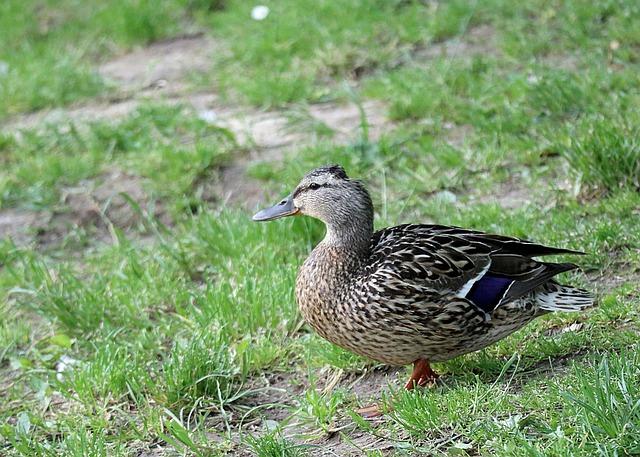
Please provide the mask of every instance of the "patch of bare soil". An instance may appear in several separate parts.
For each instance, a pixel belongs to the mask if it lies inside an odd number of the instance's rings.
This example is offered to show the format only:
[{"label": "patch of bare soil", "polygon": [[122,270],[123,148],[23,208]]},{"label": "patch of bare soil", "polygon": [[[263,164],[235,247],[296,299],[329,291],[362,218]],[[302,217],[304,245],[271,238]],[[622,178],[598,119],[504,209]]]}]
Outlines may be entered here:
[{"label": "patch of bare soil", "polygon": [[521,181],[516,178],[508,181],[499,185],[497,189],[492,193],[494,201],[500,206],[505,209],[517,209],[531,204],[534,199],[534,193],[531,188]]},{"label": "patch of bare soil", "polygon": [[[260,414],[267,419],[281,420],[289,416],[293,408],[298,405],[297,399],[309,386],[305,377],[299,373],[282,372],[251,379],[249,384],[244,386],[248,390],[254,392],[249,398],[248,405],[253,406],[264,406]],[[350,373],[344,376],[341,370],[335,371],[328,368],[321,370],[320,379],[315,387],[327,393],[337,387],[348,389],[359,398],[366,400],[373,396],[379,397],[383,387],[389,385],[389,381],[386,376],[393,368],[383,368],[367,371],[363,374]]]},{"label": "patch of bare soil", "polygon": [[11,209],[0,210],[0,240],[8,238],[13,240],[16,245],[21,246],[28,244],[33,238],[36,232],[44,228],[46,223],[38,212],[32,211]]},{"label": "patch of bare soil", "polygon": [[24,129],[35,129],[49,124],[72,123],[81,127],[91,122],[104,121],[116,122],[130,115],[144,103],[148,101],[160,100],[167,105],[191,105],[196,108],[209,105],[218,100],[217,95],[210,93],[199,93],[184,95],[166,95],[161,92],[145,93],[138,97],[120,98],[109,101],[100,100],[89,103],[69,106],[65,108],[58,108],[38,111],[21,115],[9,120],[1,128],[1,132],[12,133]]},{"label": "patch of bare soil", "polygon": [[[254,209],[275,196],[266,194],[262,183],[247,174],[248,167],[259,162],[279,162],[287,156],[295,157],[296,151],[301,145],[313,143],[315,136],[311,133],[292,127],[287,112],[261,111],[221,107],[216,96],[211,94],[192,94],[187,97],[169,99],[171,103],[186,102],[193,106],[198,116],[210,123],[229,129],[243,148],[249,152],[217,170],[217,178],[204,184],[203,199]],[[100,225],[102,220],[101,203],[110,200],[108,219],[115,216],[115,226],[128,229],[130,225],[123,217],[119,197],[114,200],[105,197],[106,189],[128,193],[144,200],[141,186],[128,187],[133,181],[131,175],[120,174],[129,178],[111,183],[91,190],[92,182],[85,182],[76,187],[65,190],[62,209],[52,216],[53,229],[43,227],[41,214],[20,213],[16,211],[0,212],[0,235],[10,236],[23,245],[31,239],[23,228],[44,229],[42,238],[47,245],[64,235],[73,226],[86,226],[90,223]],[[366,122],[370,141],[376,141],[388,126],[384,105],[378,102],[368,101],[362,105],[362,114],[357,105],[329,103],[307,107],[310,121],[320,123],[334,132],[334,141],[338,143],[357,140],[362,128],[362,123]],[[59,114],[67,119],[82,122],[106,118],[114,120],[129,114],[140,104],[139,100],[131,99],[109,105],[102,104],[79,107]],[[34,117],[25,120],[29,123],[39,121]],[[33,220],[37,220],[40,225],[34,225]]]},{"label": "patch of bare soil", "polygon": [[[160,203],[151,198],[145,190],[143,178],[116,169],[112,169],[96,178],[80,182],[77,186],[64,189],[59,203],[53,211],[28,211],[9,209],[0,211],[0,239],[10,238],[18,245],[24,246],[34,242],[40,247],[52,247],[60,244],[71,234],[79,230],[83,231],[91,238],[106,243],[113,238],[112,228],[121,229],[129,234],[139,234],[143,228],[142,223],[145,213],[151,213],[164,224],[171,224],[169,216]],[[134,206],[139,205],[140,212]],[[133,206],[129,200],[134,202]]]},{"label": "patch of bare soil", "polygon": [[470,191],[468,194],[471,201],[478,201],[484,203],[494,203],[507,210],[514,210],[528,206],[534,202],[537,197],[535,192],[523,181],[514,176],[514,177],[503,183],[500,183],[492,187],[490,194],[483,193],[479,194]]},{"label": "patch of bare soil", "polygon": [[473,134],[474,131],[473,126],[467,124],[459,125],[450,122],[444,124],[445,133],[444,136],[446,143],[455,148],[461,148]]},{"label": "patch of bare soil", "polygon": [[218,174],[218,179],[205,184],[203,195],[206,200],[213,200],[217,199],[225,205],[230,205],[244,208],[248,210],[253,210],[276,197],[273,195],[269,195],[261,182],[247,174],[247,170],[252,162],[250,158],[241,158],[221,167]]},{"label": "patch of bare soil", "polygon": [[52,217],[50,223],[51,232],[46,231],[40,238],[46,240],[49,234],[53,235],[54,241],[63,238],[64,234],[75,228],[80,227],[91,232],[97,237],[104,240],[111,238],[111,231],[112,227],[118,228],[130,233],[135,229],[142,229],[141,224],[145,214],[152,214],[164,224],[171,224],[169,216],[160,203],[152,199],[144,189],[144,180],[139,177],[117,169],[112,169],[95,178],[83,181],[77,186],[64,189],[61,200],[62,206],[61,211],[55,212]]},{"label": "patch of bare soil", "polygon": [[379,401],[383,393],[391,389],[397,389],[400,385],[400,381],[406,374],[405,369],[396,367],[386,366],[381,366],[368,370],[361,375],[351,374],[347,375],[341,381],[339,385],[350,390],[356,396],[363,406]]},{"label": "patch of bare soil", "polygon": [[38,127],[46,124],[64,122],[83,123],[100,120],[115,120],[123,118],[132,112],[145,100],[162,100],[170,104],[191,103],[196,107],[217,97],[213,94],[189,94],[189,77],[211,71],[214,53],[223,52],[220,44],[203,34],[195,34],[158,42],[108,61],[99,66],[98,71],[101,76],[116,89],[116,95],[110,100],[102,100],[60,108],[43,110],[15,117],[4,124],[1,129],[7,132]]},{"label": "patch of bare soil", "polygon": [[[188,103],[195,109],[198,116],[209,123],[228,129],[248,154],[238,157],[226,166],[221,167],[218,179],[207,186],[205,200],[215,200],[252,209],[266,200],[262,183],[247,175],[247,169],[256,162],[278,162],[289,156],[295,157],[296,149],[304,145],[312,144],[316,137],[313,133],[292,126],[287,111],[262,111],[232,108],[220,105],[218,98],[213,94],[193,94],[188,96],[168,98],[164,101],[170,104]],[[343,104],[327,103],[308,107],[309,121],[321,124],[333,132],[333,139],[337,144],[356,140],[361,132],[363,123],[366,123],[370,142],[378,140],[389,124],[385,116],[386,109],[382,103],[368,100],[362,105],[363,113],[355,104]],[[27,128],[41,123],[67,121],[82,123],[99,120],[116,120],[131,114],[142,102],[138,99],[131,99],[109,104],[103,103],[78,107],[65,111],[60,110],[26,115],[8,129]]]},{"label": "patch of bare soil", "polygon": [[220,48],[215,42],[203,34],[198,34],[158,42],[119,57],[100,66],[99,71],[100,75],[108,81],[116,84],[120,90],[127,92],[154,89],[160,89],[166,92],[176,92],[184,89],[184,79],[195,73],[202,73],[208,71],[211,67],[213,54]]},{"label": "patch of bare soil", "polygon": [[310,114],[318,121],[324,124],[332,130],[336,136],[336,140],[342,142],[352,140],[356,138],[362,128],[362,124],[366,123],[368,135],[370,141],[377,141],[389,126],[389,122],[386,116],[387,110],[386,106],[382,103],[378,101],[364,101],[361,106],[362,112],[356,104],[335,105],[337,104],[325,104],[311,105],[309,108]]},{"label": "patch of bare soil", "polygon": [[383,436],[379,436],[359,430],[345,430],[344,433],[335,433],[323,440],[315,443],[311,443],[309,450],[309,455],[315,457],[331,457],[335,456],[346,457],[358,457],[376,452],[385,455],[393,455],[398,443],[390,440]]},{"label": "patch of bare soil", "polygon": [[[232,132],[240,144],[248,150],[248,154],[238,158],[220,170],[219,179],[211,185],[209,192],[215,195],[224,202],[251,209],[275,196],[266,196],[263,184],[247,174],[248,168],[255,163],[280,162],[287,156],[295,158],[296,152],[301,146],[311,144],[316,139],[314,134],[292,125],[287,112],[259,112],[248,110],[224,110],[216,111],[212,105],[198,111],[201,117]],[[377,141],[389,124],[385,116],[386,108],[379,102],[369,101],[362,104],[362,114],[358,105],[329,103],[307,106],[308,123],[319,123],[333,132],[333,142],[343,143],[357,139],[362,129],[362,123],[366,122],[370,141]]]},{"label": "patch of bare soil", "polygon": [[[305,378],[298,373],[278,373],[253,380],[246,388],[255,392],[243,402],[243,406],[253,408],[252,419],[243,424],[243,429],[250,433],[260,435],[279,423],[283,428],[283,434],[293,441],[302,445],[314,456],[358,456],[369,451],[379,450],[385,454],[396,446],[393,442],[381,436],[359,430],[349,417],[343,416],[327,434],[323,433],[318,430],[311,430],[307,424],[299,422],[295,412],[300,403],[299,398],[309,387]],[[382,366],[368,370],[363,373],[350,373],[344,374],[340,371],[329,370],[319,377],[323,381],[315,387],[324,392],[328,392],[336,388],[340,388],[354,394],[361,405],[369,405],[380,401],[383,391],[396,388],[398,380],[405,376],[402,368]],[[375,427],[386,420],[383,418],[371,425]]]},{"label": "patch of bare soil", "polygon": [[[557,198],[548,190],[554,190],[560,192],[572,193],[571,184],[565,177],[560,175],[556,176],[538,177],[536,185],[529,175],[528,169],[522,169],[524,170],[514,171],[510,177],[505,181],[491,186],[490,193],[482,192],[471,193],[470,198],[483,203],[494,203],[507,210],[515,210],[532,205],[547,208],[553,208],[557,203]],[[542,181],[544,185],[539,184]]]},{"label": "patch of bare soil", "polygon": [[[48,123],[71,122],[80,125],[99,120],[116,121],[132,113],[146,100],[161,100],[166,104],[189,104],[199,117],[207,122],[229,129],[243,148],[249,152],[219,170],[218,179],[203,189],[205,200],[212,200],[252,209],[266,201],[262,183],[248,176],[247,169],[255,162],[276,162],[288,155],[295,156],[295,148],[314,142],[315,134],[291,122],[291,113],[284,111],[261,111],[253,109],[224,106],[215,93],[189,93],[186,81],[189,76],[210,70],[213,54],[224,51],[221,46],[203,33],[155,43],[104,63],[99,68],[100,74],[117,88],[120,95],[110,102],[104,100],[60,109],[46,110],[17,117],[4,125],[3,130],[9,132],[27,128],[35,128]],[[366,121],[369,140],[376,141],[388,125],[385,106],[379,102],[367,101],[360,108],[354,104],[327,103],[303,107],[309,123],[320,125],[333,132],[334,141],[342,143],[357,139]],[[72,207],[84,207],[83,211],[74,211],[83,220],[91,216],[96,220],[97,209],[87,210],[95,199],[87,198],[86,192],[80,191],[79,195],[72,191],[68,197]]]},{"label": "patch of bare soil", "polygon": [[17,369],[14,369],[9,366],[2,366],[2,361],[0,361],[0,398],[5,398],[8,396],[8,392],[13,389],[20,379],[21,375],[21,371]]},{"label": "patch of bare soil", "polygon": [[497,45],[496,32],[492,26],[484,24],[469,29],[463,35],[439,42],[431,44],[425,47],[416,50],[413,56],[414,60],[426,60],[441,57],[464,59],[484,55],[499,55],[500,51]]},{"label": "patch of bare soil", "polygon": [[[101,120],[116,121],[132,113],[146,100],[157,99],[169,104],[185,104],[192,107],[195,115],[207,122],[229,129],[247,153],[217,170],[216,178],[202,187],[203,199],[253,209],[276,196],[266,194],[262,183],[248,175],[247,170],[256,162],[279,162],[288,157],[295,158],[296,149],[314,142],[318,136],[308,130],[309,125],[318,125],[333,133],[333,139],[337,144],[358,140],[365,122],[370,140],[376,141],[388,126],[385,106],[379,102],[367,101],[363,105],[327,103],[302,108],[308,118],[301,126],[292,121],[291,111],[261,111],[253,109],[225,106],[214,93],[188,93],[185,77],[210,70],[211,56],[221,48],[211,39],[202,34],[159,42],[104,63],[99,69],[100,73],[118,88],[121,96],[109,102],[104,100],[60,109],[46,110],[17,117],[4,125],[3,130],[10,133],[25,128],[34,128],[49,123],[72,122],[81,127],[89,122]],[[129,230],[139,223],[130,206],[119,194],[125,193],[142,206],[155,204],[158,213],[158,202],[151,202],[142,189],[142,179],[117,171],[113,171],[64,190],[60,205],[52,212],[34,212],[11,210],[0,211],[0,236],[13,238],[20,246],[35,241],[44,246],[58,243],[78,227],[100,240],[111,238],[110,226]]]},{"label": "patch of bare soil", "polygon": [[[281,148],[302,142],[307,143],[315,137],[314,133],[297,126],[290,118],[290,111],[259,111],[247,109],[233,109],[216,106],[215,99],[196,107],[197,100],[192,100],[192,104],[197,108],[200,117],[214,124],[228,129],[233,132],[240,144],[263,150],[269,150]],[[370,140],[374,141],[380,138],[385,129],[389,125],[385,115],[386,108],[382,103],[375,101],[367,101],[362,104],[362,113],[356,104],[347,104],[327,103],[310,105],[297,111],[306,111],[307,124],[315,123],[320,124],[332,131],[334,141],[342,143],[356,138],[362,127],[362,122],[366,123]],[[279,158],[271,157],[266,151],[267,159]]]},{"label": "patch of bare soil", "polygon": [[250,380],[250,384],[245,387],[249,390],[254,392],[248,399],[245,405],[255,409],[255,415],[260,416],[260,420],[256,421],[252,424],[249,424],[249,428],[256,429],[257,425],[262,424],[266,421],[282,421],[291,415],[292,409],[297,406],[297,400],[307,387],[306,383],[302,378],[291,373],[274,373],[258,378],[254,378]]},{"label": "patch of bare soil", "polygon": [[555,53],[551,53],[543,57],[541,61],[543,64],[553,68],[558,69],[570,71],[577,71],[580,66],[580,61],[578,56],[570,54]]},{"label": "patch of bare soil", "polygon": [[[263,417],[269,420],[283,420],[291,414],[293,408],[298,405],[297,398],[309,387],[305,379],[299,375],[288,373],[276,373],[261,378],[253,379],[246,388],[255,392],[250,398],[248,405],[263,406],[260,410]],[[381,399],[383,392],[398,388],[400,379],[406,374],[404,368],[381,366],[367,370],[363,373],[350,373],[344,374],[340,371],[321,377],[326,381],[315,386],[325,392],[331,391],[337,387],[346,390],[351,393],[364,405],[377,402]]]},{"label": "patch of bare soil", "polygon": [[640,267],[633,265],[629,265],[622,262],[613,262],[614,268],[608,268],[602,271],[595,271],[587,273],[587,276],[593,285],[597,295],[602,294],[608,294],[617,288],[627,284],[632,284],[636,286],[635,296],[640,296]]},{"label": "patch of bare soil", "polygon": [[110,102],[101,101],[83,105],[43,110],[25,114],[9,120],[2,127],[2,131],[9,133],[24,129],[29,129],[41,127],[45,125],[69,122],[78,124],[103,120],[117,120],[125,117],[134,111],[140,104],[140,100],[130,99],[112,101]]}]

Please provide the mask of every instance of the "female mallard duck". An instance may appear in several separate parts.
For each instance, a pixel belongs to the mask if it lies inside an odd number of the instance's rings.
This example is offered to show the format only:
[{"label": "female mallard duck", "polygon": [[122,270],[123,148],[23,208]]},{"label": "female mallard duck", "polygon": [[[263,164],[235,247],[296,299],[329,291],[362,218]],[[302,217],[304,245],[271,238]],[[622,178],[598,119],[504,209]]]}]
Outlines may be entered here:
[{"label": "female mallard duck", "polygon": [[559,284],[552,279],[557,274],[577,268],[575,264],[540,262],[532,257],[554,254],[581,254],[577,251],[550,247],[519,239],[451,226],[410,224],[373,231],[373,205],[368,192],[359,181],[351,180],[340,166],[325,166],[309,172],[298,185],[292,194],[273,207],[260,211],[252,218],[256,221],[266,221],[298,214],[308,215],[325,222],[326,235],[302,265],[297,278],[296,297],[303,317],[324,338],[355,353],[392,365],[414,364],[414,370],[405,388],[427,385],[438,377],[429,364],[479,350],[509,335],[537,317],[551,311],[579,311],[594,304],[591,295],[583,290]]}]

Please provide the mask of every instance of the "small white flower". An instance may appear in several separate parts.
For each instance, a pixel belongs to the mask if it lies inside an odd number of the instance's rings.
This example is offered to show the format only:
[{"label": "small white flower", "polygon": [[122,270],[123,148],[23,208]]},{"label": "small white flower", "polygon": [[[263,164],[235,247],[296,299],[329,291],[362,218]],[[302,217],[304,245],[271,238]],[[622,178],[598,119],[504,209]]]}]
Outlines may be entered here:
[{"label": "small white flower", "polygon": [[439,192],[438,192],[435,196],[445,203],[456,203],[457,201],[457,196],[452,192],[448,190],[444,190]]},{"label": "small white flower", "polygon": [[252,19],[256,20],[257,21],[261,21],[265,19],[268,15],[270,11],[268,7],[264,5],[257,5],[252,9],[251,14]]},{"label": "small white flower", "polygon": [[71,357],[66,355],[62,355],[56,365],[56,378],[58,381],[62,381],[64,377],[64,372],[69,371],[71,368],[79,363],[79,361]]},{"label": "small white flower", "polygon": [[540,82],[540,78],[534,74],[530,74],[527,78],[527,82],[530,84],[536,84]]},{"label": "small white flower", "polygon": [[511,415],[507,418],[503,420],[499,420],[494,418],[495,423],[500,426],[509,429],[517,429],[522,419],[522,415],[518,414],[512,416]]},{"label": "small white flower", "polygon": [[276,421],[272,420],[265,420],[263,424],[263,425],[266,430],[266,431],[270,432],[277,429],[279,425],[280,424]]},{"label": "small white flower", "polygon": [[3,61],[0,60],[0,76],[4,76],[8,74],[9,70],[9,65],[7,62]]},{"label": "small white flower", "polygon": [[559,425],[558,425],[555,431],[548,434],[549,437],[560,438],[564,438],[565,435],[562,429],[561,429]]},{"label": "small white flower", "polygon": [[213,110],[203,110],[198,113],[199,120],[200,119],[210,124],[214,124],[216,121],[218,117],[215,111]]}]

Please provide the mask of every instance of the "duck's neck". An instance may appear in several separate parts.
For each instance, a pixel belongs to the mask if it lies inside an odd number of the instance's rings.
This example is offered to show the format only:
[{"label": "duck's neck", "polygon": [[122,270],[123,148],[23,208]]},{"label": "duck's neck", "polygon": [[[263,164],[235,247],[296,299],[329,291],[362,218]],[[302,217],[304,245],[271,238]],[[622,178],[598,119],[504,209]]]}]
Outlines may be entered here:
[{"label": "duck's neck", "polygon": [[346,253],[359,257],[363,257],[368,254],[370,247],[370,243],[373,232],[373,217],[355,217],[348,221],[340,222],[330,222],[326,223],[326,235],[320,244],[324,247],[338,248]]},{"label": "duck's neck", "polygon": [[344,294],[348,292],[351,280],[360,268],[365,264],[369,254],[373,224],[371,219],[355,220],[350,224],[330,223],[325,222],[327,231],[325,237],[315,248],[301,267],[298,276],[296,286],[296,297],[302,313],[306,320],[322,335],[331,340],[331,329],[326,328],[323,318],[336,307],[345,305]]}]

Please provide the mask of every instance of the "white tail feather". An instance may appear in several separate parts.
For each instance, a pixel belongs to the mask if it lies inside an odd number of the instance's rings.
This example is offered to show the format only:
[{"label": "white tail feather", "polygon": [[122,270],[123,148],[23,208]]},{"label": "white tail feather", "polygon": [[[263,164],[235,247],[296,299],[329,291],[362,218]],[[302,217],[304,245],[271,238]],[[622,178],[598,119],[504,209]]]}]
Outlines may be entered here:
[{"label": "white tail feather", "polygon": [[551,282],[545,285],[536,291],[535,297],[540,309],[547,311],[576,312],[581,311],[594,305],[594,297],[587,291],[570,286],[561,285]]}]

